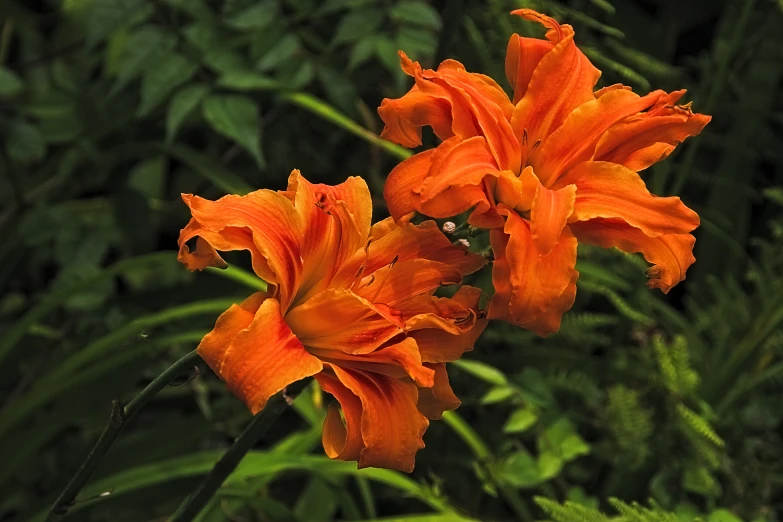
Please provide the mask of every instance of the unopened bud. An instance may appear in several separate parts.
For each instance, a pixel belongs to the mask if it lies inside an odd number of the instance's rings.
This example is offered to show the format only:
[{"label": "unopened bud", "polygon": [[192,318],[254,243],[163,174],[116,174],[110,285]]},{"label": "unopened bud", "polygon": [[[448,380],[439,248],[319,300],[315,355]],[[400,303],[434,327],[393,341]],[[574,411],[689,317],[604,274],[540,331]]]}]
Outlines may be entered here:
[{"label": "unopened bud", "polygon": [[470,244],[468,240],[463,238],[458,240],[457,239],[457,243],[462,246],[466,248],[470,248]]},{"label": "unopened bud", "polygon": [[448,221],[444,223],[442,227],[442,231],[447,234],[451,234],[455,232],[456,230],[456,224],[450,221]]}]

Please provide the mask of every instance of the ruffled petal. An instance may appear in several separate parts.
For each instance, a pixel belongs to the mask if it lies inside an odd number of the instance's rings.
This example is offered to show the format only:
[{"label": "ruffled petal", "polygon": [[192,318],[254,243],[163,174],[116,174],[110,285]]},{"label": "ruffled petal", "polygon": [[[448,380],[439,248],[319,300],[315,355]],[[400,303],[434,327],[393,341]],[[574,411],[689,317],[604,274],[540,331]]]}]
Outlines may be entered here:
[{"label": "ruffled petal", "polygon": [[649,237],[641,231],[619,220],[603,219],[594,219],[572,224],[571,228],[580,242],[597,245],[606,248],[615,247],[627,253],[641,252],[647,261],[654,265],[647,272],[649,279],[647,285],[652,288],[657,288],[666,293],[679,282],[685,279],[687,269],[695,262],[693,251],[695,239],[691,234],[668,234],[656,237]]},{"label": "ruffled petal", "polygon": [[428,299],[420,298],[407,303],[403,312],[403,317],[407,317],[406,324],[407,334],[416,340],[422,360],[426,363],[439,363],[457,360],[466,352],[472,350],[476,341],[487,326],[488,321],[486,311],[481,309],[479,305],[483,293],[479,288],[463,285],[451,299],[432,297]]},{"label": "ruffled petal", "polygon": [[[179,240],[179,260],[192,269],[202,269],[206,266],[226,266],[215,250],[227,251],[234,250],[250,250],[253,267],[258,276],[276,286],[279,293],[279,299],[284,309],[288,306],[297,290],[302,271],[300,240],[302,233],[301,221],[292,204],[284,195],[268,190],[259,190],[243,196],[227,195],[216,201],[211,201],[189,194],[183,194],[182,198],[190,208],[193,218],[181,233]],[[210,245],[199,243],[195,253],[190,252],[186,242],[196,235]]]},{"label": "ruffled petal", "polygon": [[568,115],[579,106],[594,99],[593,89],[601,74],[577,47],[574,41],[574,32],[570,25],[560,25],[551,18],[529,9],[520,9],[512,13],[550,28],[550,36],[555,44],[551,50],[542,56],[531,76],[524,95],[516,105],[512,118],[512,127],[517,138],[522,140],[522,155],[528,155],[538,140],[546,140],[549,135],[562,124]]},{"label": "ruffled petal", "polygon": [[539,182],[533,202],[530,218],[530,226],[533,240],[540,255],[546,255],[556,246],[560,239],[565,226],[574,209],[577,187],[573,184],[564,186],[556,190],[549,190]]},{"label": "ruffled petal", "polygon": [[535,38],[526,38],[514,33],[508,43],[505,61],[505,70],[507,78],[512,87],[514,94],[513,103],[515,104],[524,96],[533,73],[536,67],[545,54],[552,50],[555,45],[551,42]]},{"label": "ruffled petal", "polygon": [[370,234],[370,241],[367,247],[367,263],[364,274],[370,275],[394,262],[399,263],[416,259],[424,259],[439,262],[456,268],[463,276],[474,272],[486,265],[486,260],[481,256],[468,252],[466,248],[460,245],[455,245],[442,233],[435,221],[426,221],[418,225],[407,223],[398,225],[390,217],[373,225]]},{"label": "ruffled petal", "polygon": [[688,137],[698,135],[710,120],[710,116],[693,113],[689,105],[672,105],[685,91],[677,91],[666,98],[667,103],[658,108],[615,125],[606,132],[599,142],[593,160],[603,161],[621,164],[634,171],[640,171],[665,158],[674,150],[676,146]]},{"label": "ruffled petal", "polygon": [[452,108],[447,94],[440,89],[430,89],[426,93],[415,86],[400,99],[384,99],[379,107],[378,112],[385,125],[381,134],[382,138],[408,148],[414,148],[422,145],[421,128],[428,125],[432,127],[436,135],[442,140],[447,139],[454,135],[452,131]]},{"label": "ruffled petal", "polygon": [[489,318],[503,320],[531,330],[540,335],[544,336],[557,331],[563,313],[572,306],[575,296],[575,282],[578,275],[575,269],[577,242],[568,227],[564,227],[557,245],[546,255],[541,255],[533,239],[529,224],[515,213],[501,206],[501,211],[507,215],[506,228],[490,230],[490,238],[495,258],[492,275],[495,292],[490,304]]},{"label": "ruffled petal", "polygon": [[655,91],[641,98],[627,89],[616,89],[580,106],[568,115],[562,125],[549,136],[536,151],[529,156],[528,163],[533,166],[536,174],[545,186],[551,187],[555,180],[572,166],[590,159],[594,154],[596,145],[605,132],[617,123],[650,107],[663,95],[663,91]]},{"label": "ruffled petal", "polygon": [[376,349],[401,332],[403,324],[401,319],[395,317],[395,312],[384,305],[376,306],[346,289],[342,288],[323,291],[288,311],[285,318],[291,329],[306,347],[339,350],[349,353],[367,353]]},{"label": "ruffled petal", "polygon": [[316,375],[315,378],[323,390],[334,396],[339,403],[346,421],[344,422],[336,405],[330,404],[323,426],[322,441],[325,452],[330,458],[349,461],[357,461],[364,446],[361,431],[361,421],[362,409],[361,400],[350,390],[344,386],[336,376],[324,371]]},{"label": "ruffled petal", "polygon": [[426,365],[434,369],[435,375],[433,387],[427,388],[419,387],[419,394],[417,406],[420,412],[430,419],[435,420],[441,419],[443,412],[453,410],[459,407],[461,402],[454,393],[450,385],[445,363],[439,363],[437,364]]},{"label": "ruffled petal", "polygon": [[617,218],[653,237],[669,234],[684,234],[699,226],[699,216],[683,204],[679,197],[658,197],[650,194],[640,176],[635,172],[621,165],[613,163],[591,161],[582,163],[570,170],[554,187],[573,183],[577,188],[573,211],[569,222],[584,221],[596,218]]},{"label": "ruffled petal", "polygon": [[411,259],[404,261],[398,262],[379,269],[363,279],[353,290],[357,295],[375,304],[382,304],[392,308],[404,300],[423,294],[430,295],[435,292],[438,288],[458,284],[462,281],[462,276],[458,268],[444,263],[427,259]]},{"label": "ruffled petal", "polygon": [[[265,299],[258,308],[251,323],[232,338],[220,361],[218,375],[226,382],[229,389],[246,404],[254,415],[262,410],[269,398],[294,382],[318,373],[323,367],[321,361],[306,351],[303,345],[294,335],[282,317],[280,303],[275,299]],[[211,339],[204,347],[199,347],[200,352],[209,353],[210,365],[215,365],[221,356],[215,348]],[[243,313],[236,311],[232,320],[219,325],[221,330],[231,330],[246,320]],[[235,323],[227,326],[228,322]]]},{"label": "ruffled petal", "polygon": [[416,202],[419,198],[418,193],[423,182],[428,175],[431,167],[431,161],[434,149],[430,149],[415,155],[398,164],[388,176],[384,188],[384,196],[389,212],[394,219],[401,222],[406,222],[410,220],[418,206]]},{"label": "ruffled petal", "polygon": [[342,384],[360,398],[362,407],[361,422],[361,430],[364,446],[360,453],[358,468],[371,467],[394,469],[410,473],[414,468],[416,452],[425,446],[422,437],[430,422],[417,410],[418,390],[414,383],[378,374],[358,370],[344,369],[332,364],[333,371]]},{"label": "ruffled petal", "polygon": [[[344,183],[334,186],[310,183],[295,169],[289,177],[288,189],[285,193],[293,202],[302,222],[301,251],[303,270],[301,280],[295,301],[304,300],[330,286],[339,286],[346,281],[333,281],[336,275],[347,261],[353,257],[356,252],[364,247],[370,229],[372,213],[372,205],[370,193],[365,181],[358,177],[349,177]],[[358,269],[358,264],[352,271]]]}]

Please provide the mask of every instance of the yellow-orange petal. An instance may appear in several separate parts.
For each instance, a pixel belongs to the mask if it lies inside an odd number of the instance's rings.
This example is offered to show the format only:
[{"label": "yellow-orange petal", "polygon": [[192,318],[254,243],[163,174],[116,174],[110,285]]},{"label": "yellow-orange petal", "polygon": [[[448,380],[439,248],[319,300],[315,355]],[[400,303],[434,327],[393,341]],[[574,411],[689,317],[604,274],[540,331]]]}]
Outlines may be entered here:
[{"label": "yellow-orange petal", "polygon": [[[372,203],[370,193],[365,181],[358,177],[350,177],[344,182],[335,186],[310,183],[295,169],[289,177],[288,189],[284,194],[291,199],[302,221],[301,254],[303,269],[295,301],[299,302],[331,286],[341,286],[349,281],[333,281],[343,266],[356,252],[364,247],[370,229],[372,213]],[[355,272],[359,264],[346,272]]]},{"label": "yellow-orange petal", "polygon": [[420,387],[417,406],[420,412],[430,419],[434,420],[441,419],[443,412],[453,410],[459,407],[461,402],[454,393],[450,385],[445,363],[428,364],[435,371],[434,385],[429,388]]},{"label": "yellow-orange petal", "polygon": [[[638,117],[616,124],[607,131],[598,143],[593,160],[603,161],[621,164],[634,171],[640,171],[665,158],[683,141],[688,137],[698,135],[710,120],[710,116],[693,113],[688,106],[665,105],[659,109],[643,113]],[[679,91],[672,94],[681,94],[685,91]]]},{"label": "yellow-orange petal", "polygon": [[312,353],[324,361],[345,368],[361,370],[396,378],[410,378],[419,386],[430,387],[434,385],[435,374],[433,369],[423,364],[416,340],[410,337],[406,337],[399,342],[390,344],[365,354],[349,354],[337,350],[311,349]]},{"label": "yellow-orange petal", "polygon": [[253,321],[256,313],[262,303],[268,296],[263,292],[256,292],[239,304],[234,304],[219,316],[212,331],[203,337],[197,348],[198,354],[218,376],[222,377],[220,370],[223,359],[232,341],[239,332],[249,327]]},{"label": "yellow-orange petal", "polygon": [[265,299],[259,307],[250,325],[236,334],[223,354],[218,374],[225,380],[229,389],[246,404],[253,414],[257,413],[265,406],[268,399],[291,383],[316,374],[323,368],[321,361],[307,352],[301,342],[294,335],[282,317],[280,303],[275,299]]},{"label": "yellow-orange petal", "polygon": [[580,242],[597,245],[606,248],[615,247],[627,253],[641,252],[647,261],[654,265],[648,271],[648,287],[657,288],[666,293],[675,285],[685,279],[687,269],[694,263],[693,248],[696,239],[690,234],[668,234],[655,237],[649,237],[641,231],[619,220],[605,219],[595,219],[572,224],[571,228]]},{"label": "yellow-orange petal", "polygon": [[514,92],[513,103],[516,104],[525,94],[534,70],[545,54],[552,50],[554,46],[552,42],[535,38],[529,38],[521,37],[517,34],[513,34],[508,43],[505,61],[505,70],[507,78]]},{"label": "yellow-orange petal", "polygon": [[624,89],[618,89],[607,93],[599,98],[583,104],[569,114],[558,129],[553,132],[529,158],[529,162],[534,168],[536,174],[543,184],[549,187],[565,172],[571,167],[592,157],[598,142],[605,132],[617,123],[653,105],[663,95],[663,91],[655,91],[643,97]]},{"label": "yellow-orange petal", "polygon": [[424,294],[430,295],[441,287],[459,284],[463,278],[459,269],[448,264],[428,259],[417,258],[396,262],[381,268],[366,276],[353,289],[355,294],[375,304],[382,304],[393,308],[399,303],[409,298]]},{"label": "yellow-orange petal", "polygon": [[321,371],[315,377],[322,389],[335,397],[339,403],[345,418],[344,423],[337,406],[330,404],[324,423],[322,437],[322,443],[326,454],[331,458],[349,461],[357,461],[364,446],[361,431],[361,422],[362,408],[360,399],[351,391],[342,384],[337,377],[325,371]]},{"label": "yellow-orange petal", "polygon": [[574,209],[569,222],[584,221],[596,218],[617,218],[653,237],[669,234],[684,234],[696,228],[699,224],[699,216],[683,204],[679,197],[658,197],[650,194],[640,176],[635,172],[621,165],[613,163],[588,161],[580,164],[573,168],[553,186],[556,187],[573,184],[577,187]]},{"label": "yellow-orange petal", "polygon": [[415,259],[425,259],[439,262],[457,268],[463,276],[474,272],[486,265],[486,260],[481,256],[468,252],[466,248],[460,245],[455,245],[442,233],[435,221],[426,221],[418,225],[407,223],[397,225],[390,217],[373,225],[370,234],[370,241],[367,247],[368,256],[364,275],[370,275],[394,262],[399,263]]},{"label": "yellow-orange petal", "polygon": [[575,296],[575,282],[578,275],[575,270],[577,242],[568,227],[564,227],[559,241],[549,254],[541,256],[532,237],[529,224],[514,212],[501,206],[499,210],[508,217],[504,230],[496,229],[490,231],[490,238],[495,258],[492,275],[495,292],[490,304],[489,318],[503,320],[531,330],[543,337],[558,330],[562,314],[572,306]]},{"label": "yellow-orange petal", "polygon": [[394,469],[410,473],[414,468],[416,452],[425,446],[422,437],[430,422],[417,409],[418,391],[414,383],[378,374],[359,370],[343,369],[336,365],[331,365],[334,372],[343,385],[360,398],[362,406],[361,429],[364,446],[360,453],[358,468],[371,467]]},{"label": "yellow-orange petal", "polygon": [[418,193],[421,185],[428,175],[431,167],[431,160],[434,149],[429,149],[411,157],[398,164],[388,175],[384,188],[384,196],[390,215],[396,220],[402,222],[409,221],[418,206],[416,202],[420,197]]},{"label": "yellow-orange petal", "polygon": [[539,182],[533,202],[530,217],[530,227],[533,240],[540,255],[547,255],[559,242],[564,228],[574,209],[577,188],[575,184],[566,185],[556,190],[549,190]]},{"label": "yellow-orange petal", "polygon": [[486,312],[480,309],[479,302],[483,293],[479,288],[463,285],[451,299],[431,297],[429,301],[421,299],[408,303],[403,315],[409,317],[406,322],[407,334],[416,340],[422,360],[426,363],[439,363],[457,360],[466,352],[472,350],[476,341],[487,326],[488,321]]},{"label": "yellow-orange petal", "polygon": [[302,269],[300,242],[302,231],[301,221],[292,204],[284,195],[268,190],[259,190],[243,196],[229,195],[214,201],[183,193],[182,198],[191,210],[193,218],[179,236],[179,259],[192,268],[198,268],[185,242],[198,235],[211,245],[213,249],[222,251],[237,250],[249,250],[252,256],[253,268],[259,276],[277,287],[282,307],[286,308],[295,294],[300,280]]},{"label": "yellow-orange petal", "polygon": [[289,310],[285,317],[286,322],[299,339],[308,347],[341,350],[347,353],[367,353],[376,349],[402,331],[403,322],[394,316],[394,312],[384,305],[375,305],[344,288],[326,290]]},{"label": "yellow-orange petal", "polygon": [[541,58],[533,72],[524,95],[516,105],[511,122],[515,135],[521,139],[526,135],[527,146],[523,143],[522,151],[523,157],[532,152],[533,146],[539,140],[545,141],[551,133],[560,126],[571,112],[581,105],[594,100],[593,89],[601,74],[577,47],[574,41],[574,30],[568,25],[556,25],[552,19],[534,12],[520,10],[513,13],[541,23],[562,35],[557,37],[556,45]]}]

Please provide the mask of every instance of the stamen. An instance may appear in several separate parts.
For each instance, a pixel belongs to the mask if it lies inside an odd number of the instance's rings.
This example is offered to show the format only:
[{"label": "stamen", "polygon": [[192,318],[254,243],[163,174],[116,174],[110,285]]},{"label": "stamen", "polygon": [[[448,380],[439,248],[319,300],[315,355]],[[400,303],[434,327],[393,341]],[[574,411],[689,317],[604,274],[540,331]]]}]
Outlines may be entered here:
[{"label": "stamen", "polygon": [[541,139],[538,139],[533,145],[531,149],[531,153],[532,152],[540,145],[541,141]]},{"label": "stamen", "polygon": [[528,132],[526,128],[523,129],[522,144],[524,146],[526,146],[528,141]]}]

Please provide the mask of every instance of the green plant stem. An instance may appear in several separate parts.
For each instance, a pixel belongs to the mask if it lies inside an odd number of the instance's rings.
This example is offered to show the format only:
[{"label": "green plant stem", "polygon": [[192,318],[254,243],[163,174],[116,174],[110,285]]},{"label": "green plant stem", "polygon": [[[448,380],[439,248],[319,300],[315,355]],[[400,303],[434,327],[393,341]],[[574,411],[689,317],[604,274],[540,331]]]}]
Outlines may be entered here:
[{"label": "green plant stem", "polygon": [[184,500],[168,522],[191,522],[209,502],[226,479],[237,467],[242,459],[259,440],[308,383],[310,379],[305,379],[290,386],[270,399],[262,411],[256,415],[243,432],[204,478],[195,491]]},{"label": "green plant stem", "polygon": [[53,505],[46,520],[47,522],[60,520],[67,514],[75,499],[130,418],[136,413],[164,388],[180,375],[195,364],[199,356],[195,349],[184,356],[163,372],[156,378],[140,393],[123,408],[118,400],[113,401],[109,421],[95,445],[77,472],[57,499]]}]

